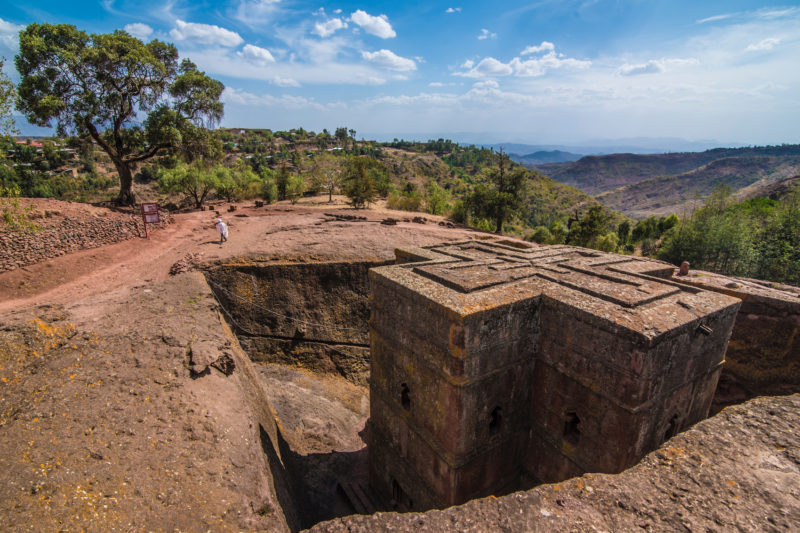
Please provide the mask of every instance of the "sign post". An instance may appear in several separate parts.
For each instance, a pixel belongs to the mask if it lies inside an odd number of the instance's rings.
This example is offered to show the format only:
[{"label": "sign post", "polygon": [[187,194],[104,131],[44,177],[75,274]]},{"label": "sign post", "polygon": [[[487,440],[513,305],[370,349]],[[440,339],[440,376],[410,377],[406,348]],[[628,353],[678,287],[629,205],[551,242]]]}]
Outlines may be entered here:
[{"label": "sign post", "polygon": [[146,238],[149,239],[149,234],[147,228],[147,223],[154,224],[160,222],[160,218],[157,203],[141,203],[141,211],[144,224]]}]

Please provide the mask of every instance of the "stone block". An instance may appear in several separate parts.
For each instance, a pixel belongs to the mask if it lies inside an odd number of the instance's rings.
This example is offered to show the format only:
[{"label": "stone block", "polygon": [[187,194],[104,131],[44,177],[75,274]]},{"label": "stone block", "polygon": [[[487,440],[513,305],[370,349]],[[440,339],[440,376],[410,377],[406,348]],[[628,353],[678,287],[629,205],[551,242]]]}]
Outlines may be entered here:
[{"label": "stone block", "polygon": [[562,246],[532,248],[512,241],[468,242],[397,251],[398,264],[371,269],[371,416],[368,440],[370,455],[383,463],[371,466],[372,484],[399,505],[415,509],[460,503],[471,498],[510,490],[522,475],[554,482],[582,472],[620,472],[677,431],[704,418],[707,413],[739,301],[728,296],[686,287],[669,280],[663,263]]}]

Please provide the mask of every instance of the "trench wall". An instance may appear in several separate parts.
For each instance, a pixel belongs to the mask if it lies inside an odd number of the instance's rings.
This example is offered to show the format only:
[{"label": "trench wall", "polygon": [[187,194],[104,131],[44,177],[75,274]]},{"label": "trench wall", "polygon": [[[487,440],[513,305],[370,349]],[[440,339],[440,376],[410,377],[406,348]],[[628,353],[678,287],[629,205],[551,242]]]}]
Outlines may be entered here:
[{"label": "trench wall", "polygon": [[357,384],[366,384],[369,373],[369,287],[367,273],[370,268],[387,263],[366,262],[256,263],[237,262],[212,265],[206,269],[206,278],[224,310],[242,345],[253,361],[295,365],[317,372],[338,374]]},{"label": "trench wall", "polygon": [[687,276],[672,276],[674,281],[736,297],[742,300],[725,356],[725,363],[711,411],[716,413],[725,406],[735,404],[754,397],[800,393],[800,289],[748,279],[731,278],[710,273],[697,271]]}]

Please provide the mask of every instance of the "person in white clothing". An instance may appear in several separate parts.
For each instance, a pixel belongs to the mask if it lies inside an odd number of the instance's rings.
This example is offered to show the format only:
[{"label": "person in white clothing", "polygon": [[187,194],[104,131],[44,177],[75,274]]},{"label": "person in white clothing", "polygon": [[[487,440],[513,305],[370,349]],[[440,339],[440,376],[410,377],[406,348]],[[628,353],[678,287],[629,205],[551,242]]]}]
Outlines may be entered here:
[{"label": "person in white clothing", "polygon": [[220,239],[220,244],[228,240],[228,229],[227,225],[223,222],[221,218],[217,218],[215,223],[216,227],[220,233],[221,238]]}]

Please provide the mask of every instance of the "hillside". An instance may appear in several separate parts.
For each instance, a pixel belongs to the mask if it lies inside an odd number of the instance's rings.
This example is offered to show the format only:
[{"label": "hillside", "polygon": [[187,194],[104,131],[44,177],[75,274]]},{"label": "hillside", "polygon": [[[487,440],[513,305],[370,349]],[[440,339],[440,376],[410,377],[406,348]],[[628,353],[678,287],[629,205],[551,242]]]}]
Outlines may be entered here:
[{"label": "hillside", "polygon": [[698,152],[641,155],[637,154],[617,154],[598,156],[586,156],[573,163],[561,163],[545,165],[525,165],[547,175],[557,181],[580,189],[592,195],[596,195],[609,190],[657,177],[684,174],[720,159],[752,157],[775,157],[774,162],[779,163],[781,158],[800,156],[800,145],[775,146],[739,148],[722,148]]},{"label": "hillside", "polygon": [[781,200],[787,196],[791,192],[800,184],[800,174],[795,176],[778,181],[762,187],[756,188],[747,187],[740,192],[739,196],[741,200],[746,200],[758,197],[766,197],[776,201]]},{"label": "hillside", "polygon": [[[140,201],[155,201],[173,208],[192,208],[204,200],[251,200],[261,196],[267,203],[289,197],[278,195],[276,184],[280,176],[289,174],[301,183],[292,198],[328,192],[320,175],[326,171],[335,176],[333,190],[341,192],[340,177],[353,157],[369,158],[371,177],[378,197],[386,199],[391,208],[445,215],[456,211],[478,183],[485,183],[487,172],[497,161],[497,154],[486,148],[465,146],[443,139],[425,142],[399,141],[384,143],[356,139],[354,131],[342,127],[318,133],[300,128],[287,131],[230,128],[217,130],[216,135],[222,155],[213,172],[219,182],[211,181],[210,191],[203,200],[191,197],[188,190],[170,189],[160,183],[161,171],[175,168],[180,162],[171,154],[165,153],[140,165],[136,172],[134,191]],[[107,168],[108,157],[92,144],[73,139],[54,139],[33,145],[17,145],[13,162],[28,165],[15,167],[5,165],[0,184],[16,186],[22,196],[102,202],[111,200],[118,193],[117,176]],[[565,223],[598,202],[586,193],[532,171],[528,175],[529,200],[526,209],[517,219],[508,221],[507,231],[516,235],[525,235],[538,225],[548,226],[557,220]],[[552,151],[528,154],[529,156],[556,159],[579,156],[564,152]],[[73,146],[71,160],[63,161],[57,157],[59,146]],[[625,217],[620,213],[609,213],[612,219],[618,221]],[[462,219],[458,221],[481,225],[483,221]]]},{"label": "hillside", "polygon": [[717,185],[725,185],[731,187],[737,196],[761,196],[760,190],[797,174],[800,167],[800,155],[795,156],[745,156],[717,159],[696,169],[681,174],[647,179],[601,193],[595,197],[610,209],[617,209],[634,218],[642,218],[652,215],[679,214],[691,211],[697,199],[706,198]]}]

